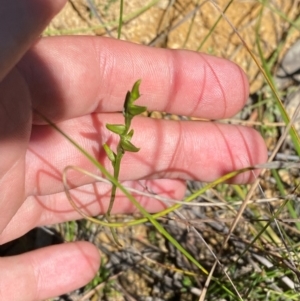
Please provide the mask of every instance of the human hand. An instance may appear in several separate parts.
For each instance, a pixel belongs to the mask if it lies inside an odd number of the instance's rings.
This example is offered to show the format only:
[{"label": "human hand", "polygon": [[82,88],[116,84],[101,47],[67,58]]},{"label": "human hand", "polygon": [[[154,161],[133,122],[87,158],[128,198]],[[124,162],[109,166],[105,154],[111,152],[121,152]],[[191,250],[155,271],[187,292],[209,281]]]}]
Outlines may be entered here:
[{"label": "human hand", "polygon": [[[0,92],[1,98],[0,117],[0,209],[0,244],[11,241],[37,226],[52,224],[79,218],[64,195],[61,177],[63,168],[70,164],[82,167],[89,171],[97,173],[96,168],[74,148],[64,137],[49,126],[42,123],[40,118],[33,113],[33,108],[48,117],[110,170],[111,166],[102,148],[103,143],[116,143],[115,138],[105,128],[106,123],[122,123],[123,119],[121,112],[125,94],[137,79],[141,79],[141,98],[137,101],[137,105],[146,105],[149,110],[165,111],[170,113],[212,119],[226,118],[232,116],[243,107],[248,95],[248,83],[245,75],[236,65],[225,60],[193,52],[156,49],[110,39],[95,37],[55,37],[36,40],[44,28],[66,1],[36,0],[18,1],[0,0],[0,35],[2,43],[0,50]],[[250,165],[266,161],[266,149],[262,138],[251,128],[207,122],[179,122],[136,117],[132,126],[135,130],[133,144],[142,148],[138,153],[125,155],[121,167],[120,179],[130,186],[140,188],[140,180],[156,193],[178,199],[184,196],[186,179],[211,181],[226,173]],[[97,248],[87,242],[76,242],[49,247],[13,257],[0,258],[1,281],[0,286],[0,300],[41,300],[70,291],[87,283],[97,271],[100,258]],[[109,191],[108,187],[80,174],[69,172],[69,178],[73,184],[82,188],[73,192],[83,209],[93,215],[105,213],[108,205]],[[120,195],[116,198],[113,213],[134,212],[134,207]],[[137,197],[148,211],[153,212],[163,209],[164,204],[144,197]],[[251,172],[235,178],[236,184],[251,181]]]}]

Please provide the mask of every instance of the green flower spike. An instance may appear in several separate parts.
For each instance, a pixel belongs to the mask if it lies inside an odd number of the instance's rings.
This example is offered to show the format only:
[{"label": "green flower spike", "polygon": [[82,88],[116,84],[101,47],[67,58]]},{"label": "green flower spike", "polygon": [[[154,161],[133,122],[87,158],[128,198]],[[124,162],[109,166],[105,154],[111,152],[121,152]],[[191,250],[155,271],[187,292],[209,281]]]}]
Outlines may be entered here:
[{"label": "green flower spike", "polygon": [[[139,115],[146,111],[148,109],[143,106],[138,106],[133,103],[140,97],[139,88],[141,82],[139,79],[133,86],[132,90],[127,92],[125,100],[123,109],[123,113],[125,120],[125,124],[107,124],[106,128],[120,137],[117,147],[116,153],[106,144],[102,145],[108,157],[112,164],[114,171],[114,178],[118,181],[120,169],[121,160],[126,151],[129,152],[138,152],[140,148],[138,148],[132,144],[131,139],[134,133],[133,129],[130,130],[131,122],[134,116]],[[110,223],[110,216],[113,206],[116,194],[117,186],[113,185],[108,209],[105,215],[106,220]],[[117,245],[122,246],[119,242],[114,228],[111,228],[111,230],[114,240]]]}]

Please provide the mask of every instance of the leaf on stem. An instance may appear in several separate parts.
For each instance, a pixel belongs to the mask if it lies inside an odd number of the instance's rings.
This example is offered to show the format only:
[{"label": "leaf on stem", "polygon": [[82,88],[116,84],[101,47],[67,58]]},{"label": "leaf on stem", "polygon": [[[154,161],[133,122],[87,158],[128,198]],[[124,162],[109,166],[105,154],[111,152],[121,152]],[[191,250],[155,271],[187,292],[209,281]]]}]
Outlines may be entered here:
[{"label": "leaf on stem", "polygon": [[125,139],[128,137],[125,137],[121,139],[121,146],[123,149],[123,150],[131,152],[137,152],[141,149],[133,145],[130,141],[130,139]]},{"label": "leaf on stem", "polygon": [[107,144],[104,144],[103,147],[105,151],[107,156],[112,163],[114,167],[114,165],[116,159],[116,155],[110,148]]},{"label": "leaf on stem", "polygon": [[106,128],[112,132],[121,136],[122,135],[126,132],[126,128],[125,125],[117,124],[106,124]]},{"label": "leaf on stem", "polygon": [[138,80],[134,85],[131,91],[132,92],[128,92],[125,99],[123,113],[125,117],[126,118],[130,118],[130,120],[135,116],[140,114],[146,111],[147,109],[147,107],[143,106],[138,106],[133,103],[140,97],[139,88],[141,81],[142,80]]}]

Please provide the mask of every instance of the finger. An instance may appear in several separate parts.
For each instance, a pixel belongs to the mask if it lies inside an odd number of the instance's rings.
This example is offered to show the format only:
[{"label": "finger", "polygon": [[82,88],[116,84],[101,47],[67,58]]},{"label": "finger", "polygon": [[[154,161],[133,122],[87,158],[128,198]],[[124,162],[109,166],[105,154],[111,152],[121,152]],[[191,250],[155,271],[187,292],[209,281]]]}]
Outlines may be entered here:
[{"label": "finger", "polygon": [[110,39],[97,37],[54,37],[40,40],[26,55],[19,65],[19,67],[27,81],[33,97],[34,107],[49,118],[53,120],[67,119],[95,112],[113,112],[122,110],[125,95],[137,79],[142,79],[141,90],[142,96],[138,104],[147,106],[150,111],[154,110],[165,111],[170,113],[216,119],[231,116],[242,108],[248,96],[248,82],[244,73],[238,66],[229,61],[204,54],[180,50],[158,49]]},{"label": "finger", "polygon": [[81,287],[90,281],[95,275],[98,269],[100,260],[100,255],[98,249],[90,243],[84,242],[76,242],[52,246],[16,256],[8,257],[2,257],[0,260],[0,267],[2,275],[2,279],[0,283],[0,294],[1,300],[27,301],[44,300],[48,298],[55,297]]},{"label": "finger", "polygon": [[[132,127],[135,131],[132,141],[134,145],[141,148],[138,153],[126,153],[121,161],[120,180],[136,180],[150,178],[169,178],[186,180],[190,179],[208,182],[212,181],[229,172],[266,161],[267,154],[265,144],[261,137],[255,130],[245,127],[206,122],[197,122],[189,121],[183,122],[149,119],[151,118],[136,117],[133,121]],[[27,155],[27,195],[42,195],[62,191],[62,172],[65,166],[70,165],[79,166],[99,175],[98,169],[59,133],[48,126],[36,126],[34,130]],[[62,130],[67,133],[111,172],[113,168],[102,147],[103,143],[109,143],[114,150],[118,138],[105,129],[105,124],[110,123],[123,123],[123,117],[118,114],[95,114],[91,116],[87,116],[58,124]],[[68,178],[73,184],[78,186],[89,183],[91,179],[77,173],[68,172]],[[251,172],[242,174],[235,179],[235,183],[246,183],[254,179]]]},{"label": "finger", "polygon": [[[6,1],[2,0],[0,3],[0,37],[1,41],[0,54],[0,155],[0,190],[1,191],[0,204],[1,210],[6,213],[0,218],[0,233],[18,209],[25,197],[24,195],[25,183],[24,177],[25,171],[25,156],[30,134],[31,120],[31,110],[30,93],[22,77],[16,69],[11,70],[14,65],[29,47],[37,37],[50,19],[58,10],[65,1],[35,1],[31,0],[27,1]],[[11,182],[14,186],[14,190],[11,189]]]},{"label": "finger", "polygon": [[[18,209],[25,198],[25,157],[30,136],[31,122],[30,95],[22,77],[14,70],[8,74],[0,84],[0,173],[0,208],[3,213],[0,219],[0,234],[11,218]],[[19,90],[14,89],[16,84]],[[12,190],[12,182],[14,187]]]},{"label": "finger", "polygon": [[[41,196],[28,197],[1,235],[0,242],[2,244],[17,238],[21,236],[37,226],[41,226],[59,223],[82,218],[82,217],[72,206],[66,196],[65,192],[56,193],[56,194]],[[71,189],[72,198],[79,209],[89,216],[95,216],[105,214],[107,211],[110,199],[111,185],[100,183],[86,185],[76,189]],[[185,182],[178,180],[173,180],[164,179],[160,180],[150,180],[134,182],[124,182],[123,185],[130,187],[142,192],[153,193],[160,196],[178,200],[182,200],[185,194],[186,188]],[[128,214],[138,212],[137,208],[133,205],[123,193],[117,190],[116,198],[113,207],[112,214]],[[135,193],[131,193],[147,211],[151,213],[158,212],[166,208],[167,204],[159,200]]]},{"label": "finger", "polygon": [[0,38],[1,42],[0,53],[0,82],[8,72],[9,72],[38,37],[54,15],[59,11],[66,2],[66,0],[58,0],[54,1],[48,0],[41,1],[31,0],[22,1],[0,0]]}]

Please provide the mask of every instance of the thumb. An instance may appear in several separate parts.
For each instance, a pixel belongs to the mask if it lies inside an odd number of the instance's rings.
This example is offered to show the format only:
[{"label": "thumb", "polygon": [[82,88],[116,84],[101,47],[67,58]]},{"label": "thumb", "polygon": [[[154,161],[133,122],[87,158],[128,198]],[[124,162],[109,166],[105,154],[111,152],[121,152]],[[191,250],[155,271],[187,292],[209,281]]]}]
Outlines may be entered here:
[{"label": "thumb", "polygon": [[54,15],[58,12],[65,2],[65,0],[28,0],[24,1],[16,0],[0,0],[0,106],[0,192],[1,190],[0,203],[1,212],[0,219],[0,234],[6,226],[24,201],[25,163],[25,157],[31,129],[31,102],[30,93],[25,81],[14,66],[35,40]]},{"label": "thumb", "polygon": [[0,258],[1,281],[0,282],[0,296],[1,300],[27,301],[38,300],[44,300],[49,298],[58,296],[79,288],[88,283],[95,275],[98,269],[101,260],[99,250],[94,246],[87,242],[77,242],[73,243],[69,243],[47,247],[15,256]]},{"label": "thumb", "polygon": [[1,43],[0,50],[0,82],[2,80],[20,59],[38,37],[50,21],[59,11],[65,4],[67,0],[42,0],[44,1],[36,0],[28,0],[24,1],[14,0],[0,0],[0,39]]}]

